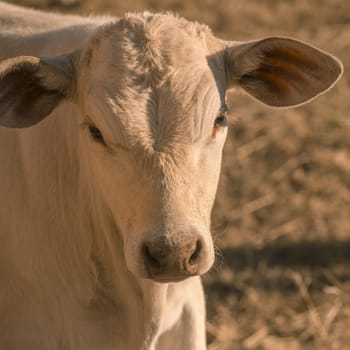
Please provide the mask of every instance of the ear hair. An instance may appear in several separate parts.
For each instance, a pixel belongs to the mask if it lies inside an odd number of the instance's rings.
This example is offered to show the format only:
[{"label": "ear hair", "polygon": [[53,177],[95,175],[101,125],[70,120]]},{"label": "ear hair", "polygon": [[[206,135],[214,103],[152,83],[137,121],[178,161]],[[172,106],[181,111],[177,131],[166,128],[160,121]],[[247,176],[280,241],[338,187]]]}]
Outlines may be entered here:
[{"label": "ear hair", "polygon": [[240,87],[255,99],[274,107],[283,107],[299,105],[312,99],[331,88],[341,77],[343,70],[342,64],[339,60],[325,52],[297,40],[286,38],[275,37],[246,43],[233,44],[225,49],[225,64],[227,88]]},{"label": "ear hair", "polygon": [[50,58],[42,58],[27,56],[16,57],[0,62],[0,125],[18,128],[27,127],[37,123],[49,115],[58,104],[64,99],[72,99],[74,94],[74,83],[75,79],[74,66],[72,55],[67,55]]}]

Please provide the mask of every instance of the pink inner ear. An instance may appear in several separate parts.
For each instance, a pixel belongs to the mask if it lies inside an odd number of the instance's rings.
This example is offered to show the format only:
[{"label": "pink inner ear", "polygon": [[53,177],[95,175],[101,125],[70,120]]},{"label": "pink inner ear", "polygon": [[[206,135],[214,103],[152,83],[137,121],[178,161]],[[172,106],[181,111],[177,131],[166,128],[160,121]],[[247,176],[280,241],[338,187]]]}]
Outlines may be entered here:
[{"label": "pink inner ear", "polygon": [[[243,44],[242,49],[233,46],[230,57],[233,63],[232,68],[233,78],[236,73],[236,82],[247,92],[262,102],[269,105],[279,107],[297,105],[306,102],[321,93],[325,91],[338,79],[342,72],[341,64],[331,56],[317,49],[300,42],[285,38],[271,38],[249,44]],[[237,56],[235,56],[235,50],[237,50]]]},{"label": "pink inner ear", "polygon": [[[314,55],[310,51],[310,55],[306,55],[299,51],[291,48],[283,46],[285,47],[278,47],[266,50],[263,51],[263,55],[268,59],[271,58],[275,61],[289,63],[293,65],[297,65],[306,66],[310,69],[319,69],[320,67],[318,60],[316,60]],[[310,47],[309,50],[313,50]]]},{"label": "pink inner ear", "polygon": [[286,96],[288,95],[290,89],[290,85],[286,79],[276,72],[270,67],[268,70],[263,69],[259,69],[247,74],[240,78],[240,84],[244,87],[251,91],[254,96],[254,85],[256,84],[260,85],[264,85],[264,88],[269,90],[273,93],[277,95]]},{"label": "pink inner ear", "polygon": [[[303,55],[298,51],[287,48],[274,48],[276,49],[265,51],[258,68],[241,77],[240,82],[244,85],[255,80],[264,84],[268,89],[281,96],[287,96],[293,86],[293,81],[303,81],[307,84],[307,77],[304,71],[305,68],[310,75],[314,69],[315,71],[320,68],[318,62],[310,57]],[[304,66],[304,70],[300,68]]]},{"label": "pink inner ear", "polygon": [[316,75],[320,68],[319,62],[311,56],[303,54],[300,52],[290,48],[285,47],[275,48],[271,50],[264,50],[259,67],[247,75],[256,77],[256,79],[261,80],[267,84],[273,89],[277,89],[278,93],[285,94],[289,91],[294,80],[307,83],[308,78],[307,75]]},{"label": "pink inner ear", "polygon": [[304,75],[304,71],[300,68],[303,67],[309,71],[315,69],[315,70],[319,68],[319,66],[312,68],[301,63],[289,60],[283,60],[278,57],[273,56],[275,55],[266,55],[263,59],[257,71],[273,71],[273,73],[285,76],[286,78],[290,77],[293,78],[293,77],[297,78],[302,79]]}]

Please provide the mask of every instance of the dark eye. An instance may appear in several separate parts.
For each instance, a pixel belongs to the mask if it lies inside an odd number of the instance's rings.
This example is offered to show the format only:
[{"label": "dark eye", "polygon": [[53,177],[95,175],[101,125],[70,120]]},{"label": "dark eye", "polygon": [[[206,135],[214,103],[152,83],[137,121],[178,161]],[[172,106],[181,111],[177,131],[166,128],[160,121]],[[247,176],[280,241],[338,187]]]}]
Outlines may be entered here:
[{"label": "dark eye", "polygon": [[104,140],[102,134],[99,129],[95,126],[93,125],[89,125],[89,131],[91,135],[94,139],[95,140],[99,142],[104,142]]},{"label": "dark eye", "polygon": [[227,119],[225,114],[223,113],[222,113],[218,115],[214,122],[214,128],[217,128],[222,126],[226,126],[227,124]]}]

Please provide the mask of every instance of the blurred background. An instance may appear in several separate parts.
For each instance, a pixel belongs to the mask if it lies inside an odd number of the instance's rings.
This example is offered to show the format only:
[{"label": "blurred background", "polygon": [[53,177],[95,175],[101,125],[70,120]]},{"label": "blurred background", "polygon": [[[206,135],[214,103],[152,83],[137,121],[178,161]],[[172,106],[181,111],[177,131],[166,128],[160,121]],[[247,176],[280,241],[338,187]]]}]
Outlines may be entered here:
[{"label": "blurred background", "polygon": [[187,18],[208,24],[217,36],[231,40],[250,40],[268,36],[291,36],[308,42],[333,54],[341,59],[345,68],[344,76],[334,89],[307,105],[289,110],[272,110],[244,96],[234,95],[228,97],[231,123],[229,135],[224,151],[223,166],[216,204],[213,213],[213,230],[218,252],[215,268],[204,277],[207,299],[208,318],[207,325],[209,350],[259,349],[274,350],[316,349],[321,350],[350,349],[350,230],[350,74],[350,0],[200,0],[17,0],[8,2],[66,13],[123,15],[127,11],[174,11]]}]

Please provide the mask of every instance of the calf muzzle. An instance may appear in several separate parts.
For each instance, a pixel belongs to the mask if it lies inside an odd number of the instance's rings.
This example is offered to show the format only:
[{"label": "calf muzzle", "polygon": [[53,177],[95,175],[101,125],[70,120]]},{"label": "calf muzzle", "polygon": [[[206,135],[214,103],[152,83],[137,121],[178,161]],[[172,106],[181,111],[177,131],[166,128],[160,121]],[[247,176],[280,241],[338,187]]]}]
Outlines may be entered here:
[{"label": "calf muzzle", "polygon": [[179,281],[191,276],[200,274],[202,262],[204,258],[203,247],[203,241],[200,236],[194,235],[179,242],[175,242],[168,238],[164,237],[160,237],[144,242],[142,250],[145,267],[150,278],[160,282],[170,282]]}]

